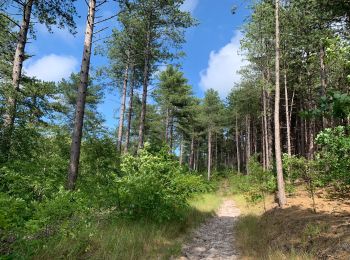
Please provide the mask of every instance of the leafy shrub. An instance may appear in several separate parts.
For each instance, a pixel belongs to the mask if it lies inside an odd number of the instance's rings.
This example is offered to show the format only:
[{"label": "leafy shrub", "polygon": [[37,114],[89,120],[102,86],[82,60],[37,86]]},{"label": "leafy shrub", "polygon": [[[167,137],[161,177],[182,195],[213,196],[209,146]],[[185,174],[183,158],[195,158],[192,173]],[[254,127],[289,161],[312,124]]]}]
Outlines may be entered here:
[{"label": "leafy shrub", "polygon": [[245,195],[246,199],[250,202],[255,203],[262,200],[265,201],[265,194],[273,192],[276,190],[276,179],[272,172],[264,170],[257,158],[257,156],[252,156],[249,161],[248,164],[249,171],[249,175],[241,175],[239,174],[232,177],[231,178],[230,182],[232,186],[232,191],[235,193],[240,193]]},{"label": "leafy shrub", "polygon": [[1,192],[0,195],[0,231],[2,231],[2,233],[6,233],[15,229],[19,226],[23,225],[24,221],[24,220],[28,215],[28,209],[24,200],[19,198],[15,198]]},{"label": "leafy shrub", "polygon": [[250,174],[250,186],[249,191],[248,193],[252,202],[258,201],[262,199],[265,201],[265,194],[269,192],[274,192],[276,189],[276,180],[273,174],[269,171],[264,170],[262,166],[259,162],[257,158],[257,156],[252,156],[248,162],[248,166]]},{"label": "leafy shrub", "polygon": [[317,186],[321,186],[324,184],[320,180],[319,167],[319,163],[314,160],[309,160],[303,157],[292,156],[284,155],[283,160],[284,170],[291,181],[293,182],[298,179],[302,180],[306,183],[306,187],[312,199],[313,203],[313,209],[316,213],[315,195],[315,191]]},{"label": "leafy shrub", "polygon": [[73,192],[65,190],[64,187],[61,186],[58,192],[50,199],[46,199],[41,202],[37,202],[33,204],[34,212],[30,220],[26,222],[26,227],[31,233],[35,233],[40,231],[44,228],[56,226],[56,230],[65,220],[70,220],[74,216],[87,212],[86,201],[80,191]]},{"label": "leafy shrub", "polygon": [[350,185],[350,133],[349,135],[350,127],[339,126],[332,129],[326,129],[317,136],[316,141],[321,149],[317,156],[317,160],[323,170],[322,179],[324,183],[330,183],[337,184],[341,188],[346,188],[346,186]]},{"label": "leafy shrub", "polygon": [[136,157],[129,155],[124,156],[121,163],[121,172],[123,177],[117,179],[117,183],[119,192],[119,204],[125,213],[133,217],[146,217],[161,221],[179,217],[188,205],[187,200],[193,193],[207,191],[209,187],[205,183],[201,177],[189,173],[180,166],[164,148],[160,153],[154,154],[150,153],[146,148]]}]

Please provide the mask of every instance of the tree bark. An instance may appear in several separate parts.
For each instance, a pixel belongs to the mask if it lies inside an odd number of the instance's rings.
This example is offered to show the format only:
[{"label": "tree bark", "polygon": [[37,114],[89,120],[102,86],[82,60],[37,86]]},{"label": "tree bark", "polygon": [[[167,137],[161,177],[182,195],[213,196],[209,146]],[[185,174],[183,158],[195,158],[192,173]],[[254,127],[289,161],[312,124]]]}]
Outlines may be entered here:
[{"label": "tree bark", "polygon": [[82,132],[84,117],[87,88],[89,77],[89,73],[91,53],[93,32],[94,27],[95,13],[96,0],[90,0],[89,5],[88,18],[86,26],[84,45],[83,55],[81,67],[80,78],[80,82],[78,88],[74,125],[70,154],[70,158],[68,178],[67,188],[70,190],[74,190],[76,185],[76,181],[78,176],[78,172],[81,146]]},{"label": "tree bark", "polygon": [[196,150],[195,148],[196,152],[194,167],[194,170],[198,172],[199,171],[200,155],[200,144],[198,141],[196,144]]},{"label": "tree bark", "polygon": [[17,106],[17,94],[19,90],[20,86],[20,82],[22,74],[23,62],[25,58],[25,48],[27,41],[27,37],[30,25],[31,16],[33,4],[34,0],[30,0],[24,4],[23,11],[23,17],[20,29],[18,36],[18,40],[15,53],[13,62],[12,81],[13,93],[11,93],[7,99],[6,111],[3,116],[3,124],[4,130],[3,143],[4,153],[7,154],[10,149],[13,129],[16,116]]},{"label": "tree bark", "polygon": [[246,173],[249,174],[249,162],[251,155],[251,141],[250,124],[250,117],[248,114],[246,117],[246,150]]},{"label": "tree bark", "polygon": [[130,86],[129,103],[129,107],[127,123],[126,137],[126,141],[124,149],[124,152],[127,153],[129,148],[130,140],[131,125],[133,109],[133,101],[135,82],[135,72],[133,68],[132,77],[132,82]]},{"label": "tree bark", "polygon": [[208,181],[210,181],[211,175],[211,170],[212,154],[212,134],[210,129],[209,128],[208,135],[208,155],[207,162],[208,168],[207,177]]},{"label": "tree bark", "polygon": [[240,147],[239,138],[238,122],[237,113],[236,115],[236,119],[235,121],[236,125],[235,129],[236,135],[235,133],[236,143],[236,150],[237,166],[237,170],[239,174],[241,172],[240,165],[241,165],[240,158],[240,150],[239,145]]},{"label": "tree bark", "polygon": [[217,133],[215,133],[215,172],[218,168],[218,142]]},{"label": "tree bark", "polygon": [[140,118],[139,135],[139,137],[138,150],[142,149],[144,144],[144,140],[145,122],[146,117],[147,101],[148,83],[149,81],[150,51],[151,32],[150,31],[151,27],[149,22],[147,30],[146,51],[145,59],[144,62],[143,83],[142,105],[142,106]]},{"label": "tree bark", "polygon": [[279,207],[284,207],[286,203],[285,187],[283,175],[282,158],[281,151],[280,128],[280,120],[279,116],[280,102],[280,35],[279,18],[279,14],[280,0],[275,0],[275,9],[276,31],[276,52],[275,73],[276,75],[275,100],[274,125],[275,129],[275,145],[276,167],[277,173],[278,195]]},{"label": "tree bark", "polygon": [[[325,61],[324,62],[325,56],[325,50],[323,45],[321,45],[320,48],[320,71],[321,89],[321,96],[326,96],[327,80],[326,76],[326,72]],[[327,128],[328,124],[327,120],[323,115],[322,119],[322,123],[323,129]]]},{"label": "tree bark", "polygon": [[127,89],[129,73],[129,62],[128,60],[126,65],[123,83],[122,98],[122,100],[120,109],[119,124],[117,140],[117,151],[121,153],[122,145],[123,130],[124,124],[124,118],[126,103]]},{"label": "tree bark", "polygon": [[192,170],[194,170],[194,158],[195,160],[194,156],[195,158],[194,149],[194,134],[193,132],[191,139],[190,153],[189,164],[189,168]]},{"label": "tree bark", "polygon": [[169,139],[170,153],[172,153],[173,149],[173,141],[174,125],[174,118],[171,113],[170,122],[170,128]]},{"label": "tree bark", "polygon": [[[268,170],[272,170],[273,166],[273,136],[272,123],[273,125],[272,107],[273,105],[271,92],[265,89],[267,106],[267,134],[267,162],[267,168]],[[269,66],[269,61],[267,61],[267,83],[271,82],[271,74]]]},{"label": "tree bark", "polygon": [[169,117],[170,113],[169,112],[169,108],[166,109],[166,114],[165,129],[165,136],[166,144],[169,145],[169,121],[170,121]]},{"label": "tree bark", "polygon": [[286,126],[287,134],[287,152],[289,157],[291,157],[292,154],[291,149],[291,141],[290,124],[289,107],[288,91],[287,84],[287,73],[285,69],[284,74],[284,79],[285,105]]},{"label": "tree bark", "polygon": [[269,169],[270,165],[269,156],[268,151],[269,153],[269,149],[268,132],[268,128],[267,109],[267,94],[265,89],[265,85],[263,85],[263,126],[264,132],[263,136],[264,142],[264,149],[265,165],[265,169]]},{"label": "tree bark", "polygon": [[263,134],[262,143],[262,157],[263,169],[266,170],[266,147],[265,138],[266,132],[265,132],[266,130],[264,120],[264,115],[261,120],[262,120],[261,125],[262,123],[262,130]]},{"label": "tree bark", "polygon": [[181,137],[180,145],[180,149],[179,164],[182,165],[183,163],[183,151],[184,149],[183,140]]}]

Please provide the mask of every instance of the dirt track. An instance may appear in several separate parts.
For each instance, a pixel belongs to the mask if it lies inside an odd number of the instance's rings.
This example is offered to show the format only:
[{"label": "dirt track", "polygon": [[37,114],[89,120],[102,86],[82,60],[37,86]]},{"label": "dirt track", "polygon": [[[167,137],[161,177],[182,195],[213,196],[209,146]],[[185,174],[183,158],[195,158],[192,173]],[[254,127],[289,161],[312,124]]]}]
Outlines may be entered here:
[{"label": "dirt track", "polygon": [[187,244],[183,246],[182,253],[182,257],[178,258],[181,260],[195,260],[199,259],[224,260],[238,259],[238,253],[234,246],[234,223],[236,219],[240,214],[240,210],[235,205],[233,201],[229,199],[225,199],[214,217],[210,219],[193,232],[191,239]]}]

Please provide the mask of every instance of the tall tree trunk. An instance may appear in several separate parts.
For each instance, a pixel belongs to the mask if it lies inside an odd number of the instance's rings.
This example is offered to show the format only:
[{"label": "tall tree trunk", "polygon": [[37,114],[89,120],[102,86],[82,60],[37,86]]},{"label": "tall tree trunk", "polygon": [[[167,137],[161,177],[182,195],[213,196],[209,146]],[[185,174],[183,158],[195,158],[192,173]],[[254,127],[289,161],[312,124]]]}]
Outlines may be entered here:
[{"label": "tall tree trunk", "polygon": [[179,164],[182,165],[183,163],[183,151],[184,149],[183,138],[181,138],[180,145],[180,151],[179,160]]},{"label": "tall tree trunk", "polygon": [[285,105],[286,126],[287,134],[287,152],[289,157],[291,157],[292,154],[291,149],[291,141],[290,124],[289,107],[288,89],[287,86],[287,73],[285,69],[284,74],[284,79]]},{"label": "tall tree trunk", "polygon": [[246,173],[249,174],[249,165],[248,165],[251,155],[251,140],[250,123],[250,117],[248,114],[246,117],[246,135],[247,133],[246,140]]},{"label": "tall tree trunk", "polygon": [[[306,151],[305,147],[306,141],[306,137],[305,128],[306,130],[305,124],[305,120],[303,118],[299,117],[300,125],[300,143],[299,141],[300,145],[301,155],[303,156],[307,155],[306,154],[305,150]],[[302,103],[301,99],[299,103],[300,105],[300,111],[302,108]]]},{"label": "tall tree trunk", "polygon": [[315,151],[314,144],[314,139],[315,125],[315,121],[314,119],[310,119],[308,126],[308,132],[309,136],[308,138],[309,142],[308,151],[308,159],[311,160],[313,159],[314,155],[314,149]]},{"label": "tall tree trunk", "polygon": [[285,187],[283,175],[282,158],[281,151],[280,128],[280,120],[279,116],[280,102],[280,37],[279,18],[279,14],[280,0],[275,0],[275,9],[276,31],[276,52],[275,73],[276,75],[275,100],[274,125],[275,129],[275,146],[276,166],[277,174],[278,194],[279,206],[284,207],[286,203]]},{"label": "tall tree trunk", "polygon": [[215,133],[215,170],[219,169],[218,168],[218,142],[217,133]]},{"label": "tall tree trunk", "polygon": [[169,108],[167,108],[166,111],[165,129],[165,136],[166,144],[169,145],[169,125],[170,120],[169,113],[170,115],[169,110]]},{"label": "tall tree trunk", "polygon": [[[272,126],[273,122],[272,109],[273,105],[271,92],[270,92],[266,89],[265,89],[267,105],[267,140],[268,138],[267,147],[267,168],[268,170],[272,170],[273,164],[273,134]],[[271,74],[269,66],[269,61],[267,61],[267,82],[271,82]]]},{"label": "tall tree trunk", "polygon": [[266,132],[265,132],[266,130],[264,120],[264,115],[262,118],[262,126],[263,138],[261,139],[262,143],[262,156],[263,168],[264,170],[268,169],[266,167],[266,147],[265,138]]},{"label": "tall tree trunk", "polygon": [[[320,71],[321,89],[321,96],[326,96],[327,80],[326,76],[325,57],[325,49],[323,45],[321,45],[320,48],[320,55],[319,53],[320,59]],[[322,119],[322,123],[323,129],[327,128],[328,124],[327,120],[324,116]]]},{"label": "tall tree trunk", "polygon": [[263,86],[263,126],[264,132],[263,136],[264,142],[264,147],[265,165],[265,169],[269,169],[270,165],[269,156],[268,151],[269,153],[269,149],[268,132],[268,127],[267,108],[267,94],[265,88],[265,83]]},{"label": "tall tree trunk", "polygon": [[236,115],[235,126],[236,130],[235,128],[236,135],[235,133],[236,143],[236,150],[237,166],[237,170],[239,174],[241,172],[241,168],[240,165],[241,167],[240,154],[240,146],[239,137],[238,122],[237,113]]},{"label": "tall tree trunk", "polygon": [[142,149],[144,144],[144,140],[145,122],[146,118],[147,100],[148,84],[149,80],[150,60],[150,53],[151,35],[150,28],[151,30],[150,22],[149,22],[147,30],[146,51],[147,52],[145,56],[144,62],[143,83],[142,105],[142,106],[140,118],[139,135],[139,137],[138,150]]},{"label": "tall tree trunk", "polygon": [[174,125],[174,118],[171,114],[170,121],[170,126],[169,139],[170,153],[172,153],[173,149],[173,141]]},{"label": "tall tree trunk", "polygon": [[23,17],[20,29],[18,36],[18,40],[15,53],[13,62],[12,81],[13,92],[9,96],[7,99],[6,110],[3,116],[3,125],[4,129],[3,144],[3,149],[4,155],[8,153],[10,149],[13,129],[16,116],[17,106],[17,95],[19,90],[21,77],[22,75],[23,62],[25,58],[25,48],[27,41],[27,37],[30,24],[32,9],[34,0],[30,0],[24,4],[23,11]]},{"label": "tall tree trunk", "polygon": [[194,150],[194,133],[192,133],[191,141],[190,152],[189,164],[189,168],[192,170],[194,170],[194,161],[195,157]]},{"label": "tall tree trunk", "polygon": [[74,125],[71,147],[69,168],[67,188],[74,191],[78,174],[80,154],[82,134],[83,124],[84,119],[85,105],[89,75],[90,62],[91,54],[93,31],[94,27],[95,13],[96,0],[90,0],[89,5],[88,18],[86,26],[84,45],[83,55],[81,67],[80,78],[80,82],[78,88]]},{"label": "tall tree trunk", "polygon": [[253,141],[254,148],[253,146],[254,150],[253,148],[254,151],[254,154],[257,154],[258,152],[258,145],[257,140],[258,142],[257,133],[257,128],[254,124],[252,125],[253,129],[253,135],[252,139],[254,142]]},{"label": "tall tree trunk", "polygon": [[124,118],[126,103],[127,89],[129,73],[129,60],[128,60],[126,65],[123,83],[122,98],[121,106],[120,109],[119,124],[117,140],[117,151],[120,152],[121,152],[122,144],[123,130],[124,124]]},{"label": "tall tree trunk", "polygon": [[124,152],[127,153],[129,148],[130,139],[131,125],[133,109],[133,99],[135,83],[135,70],[133,67],[132,72],[132,81],[130,86],[129,103],[129,107],[127,123],[126,137],[126,141],[124,149]]},{"label": "tall tree trunk", "polygon": [[209,128],[208,135],[208,153],[207,164],[208,170],[207,175],[208,181],[210,181],[211,175],[211,170],[212,154],[212,133],[210,129]]},{"label": "tall tree trunk", "polygon": [[194,170],[198,172],[199,170],[200,149],[200,144],[198,141],[196,144],[195,155]]}]

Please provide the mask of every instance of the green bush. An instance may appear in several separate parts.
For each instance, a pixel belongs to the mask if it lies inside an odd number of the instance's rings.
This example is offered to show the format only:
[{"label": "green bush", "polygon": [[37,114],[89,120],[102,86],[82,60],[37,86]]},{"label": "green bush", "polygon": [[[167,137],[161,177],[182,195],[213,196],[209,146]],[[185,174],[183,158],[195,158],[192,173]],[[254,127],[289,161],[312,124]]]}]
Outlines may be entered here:
[{"label": "green bush", "polygon": [[276,179],[272,172],[264,170],[262,166],[258,160],[256,155],[251,157],[248,163],[249,175],[243,175],[239,174],[235,175],[230,178],[231,188],[233,193],[244,194],[246,198],[249,202],[255,203],[262,200],[265,201],[266,194],[274,192],[276,189]]},{"label": "green bush", "polygon": [[339,126],[332,129],[326,129],[317,136],[316,141],[320,148],[320,150],[317,156],[317,160],[323,170],[322,179],[323,183],[331,183],[336,185],[340,188],[345,188],[350,185],[350,127]]},{"label": "green bush", "polygon": [[80,191],[73,192],[65,190],[64,187],[60,187],[59,191],[50,199],[45,199],[44,201],[40,202],[33,203],[34,210],[30,220],[26,222],[26,228],[30,233],[34,233],[39,232],[45,228],[46,229],[49,227],[55,227],[55,229],[59,229],[60,225],[67,220],[72,220],[73,216],[77,216],[80,214],[86,215],[88,208],[86,207],[87,203]]},{"label": "green bush", "polygon": [[250,181],[249,180],[250,185],[248,194],[251,201],[254,202],[261,200],[265,200],[265,195],[268,193],[274,192],[276,189],[276,179],[275,177],[270,171],[264,170],[262,166],[258,160],[256,155],[251,157],[248,163],[249,173],[250,173],[249,177]]},{"label": "green bush", "polygon": [[29,211],[27,207],[26,203],[23,199],[19,198],[15,198],[1,192],[0,195],[0,231],[2,231],[2,233],[7,233],[13,231],[19,226],[23,225],[24,221],[25,218],[28,217]]},{"label": "green bush", "polygon": [[181,216],[182,212],[188,207],[187,199],[194,193],[207,191],[209,187],[200,176],[193,175],[179,165],[165,149],[159,153],[155,154],[150,153],[146,148],[136,157],[129,155],[123,156],[121,164],[121,169],[122,177],[116,180],[118,186],[119,196],[119,205],[123,212],[133,217],[146,217],[161,221],[167,220]]}]

